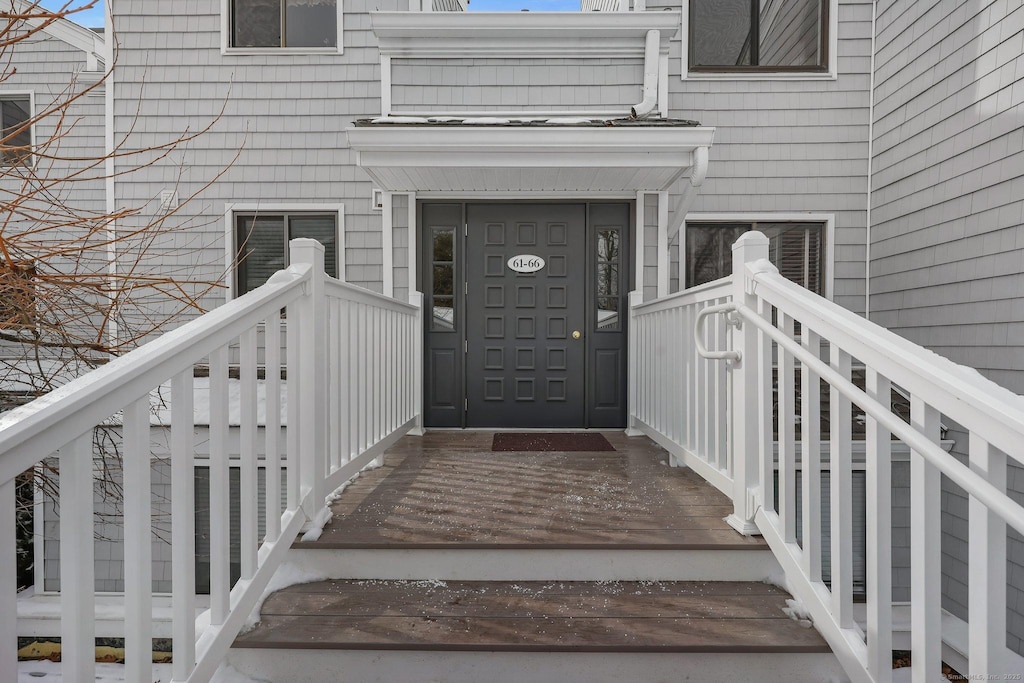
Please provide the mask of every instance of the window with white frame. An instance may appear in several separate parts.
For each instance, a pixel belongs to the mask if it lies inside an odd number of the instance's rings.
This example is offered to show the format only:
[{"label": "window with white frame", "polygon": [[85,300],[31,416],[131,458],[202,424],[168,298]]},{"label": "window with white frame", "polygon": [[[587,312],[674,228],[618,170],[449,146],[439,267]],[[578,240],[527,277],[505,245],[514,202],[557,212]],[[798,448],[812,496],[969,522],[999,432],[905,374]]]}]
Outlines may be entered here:
[{"label": "window with white frame", "polygon": [[19,95],[6,95],[0,94],[0,154],[3,166],[28,165],[31,161],[32,148],[31,125],[31,98],[29,94]]},{"label": "window with white frame", "polygon": [[237,262],[235,288],[236,295],[241,295],[264,284],[273,273],[288,266],[288,241],[299,238],[310,238],[319,241],[325,248],[325,272],[332,277],[338,277],[339,216],[337,211],[294,211],[290,212],[238,212],[233,214]]},{"label": "window with white frame", "polygon": [[829,26],[829,0],[689,0],[689,70],[716,72],[824,72],[828,70]]},{"label": "window with white frame", "polygon": [[338,48],[338,16],[340,0],[228,0],[230,16],[230,47],[240,48]]},{"label": "window with white frame", "polygon": [[744,232],[757,229],[769,238],[769,257],[783,276],[820,295],[824,295],[824,242],[826,227],[823,222],[789,222],[751,221],[703,222],[686,222],[685,276],[687,288],[732,275],[732,245]]}]

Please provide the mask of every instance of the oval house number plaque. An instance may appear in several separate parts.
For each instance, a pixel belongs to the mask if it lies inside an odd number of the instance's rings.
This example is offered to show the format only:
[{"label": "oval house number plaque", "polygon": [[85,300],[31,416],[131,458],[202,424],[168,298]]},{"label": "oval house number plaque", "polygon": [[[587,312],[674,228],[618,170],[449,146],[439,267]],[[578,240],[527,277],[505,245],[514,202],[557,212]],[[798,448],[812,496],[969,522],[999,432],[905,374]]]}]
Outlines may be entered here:
[{"label": "oval house number plaque", "polygon": [[546,264],[544,259],[539,256],[527,254],[512,256],[507,262],[508,268],[518,273],[534,273],[544,268]]}]

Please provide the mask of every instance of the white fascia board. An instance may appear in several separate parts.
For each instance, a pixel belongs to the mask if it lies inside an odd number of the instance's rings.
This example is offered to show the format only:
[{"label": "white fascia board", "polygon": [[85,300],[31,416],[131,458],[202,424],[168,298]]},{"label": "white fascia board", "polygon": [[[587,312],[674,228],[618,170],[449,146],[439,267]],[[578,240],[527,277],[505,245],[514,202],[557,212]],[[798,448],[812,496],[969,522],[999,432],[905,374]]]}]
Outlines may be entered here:
[{"label": "white fascia board", "polygon": [[347,132],[350,146],[360,153],[374,152],[413,153],[438,153],[437,164],[442,165],[456,161],[460,155],[482,153],[493,156],[497,154],[531,154],[537,157],[556,156],[569,152],[577,152],[596,157],[618,154],[636,154],[645,155],[691,153],[696,147],[712,145],[715,129],[711,127],[589,127],[553,126],[549,127],[515,126],[415,126],[380,125],[350,128]]},{"label": "white fascia board", "polygon": [[660,12],[592,13],[568,12],[529,13],[525,12],[371,12],[371,21],[382,55],[414,57],[442,56],[451,58],[473,56],[643,56],[645,38],[649,30],[660,30],[661,52],[668,51],[669,41],[679,29],[681,20],[678,10]]},{"label": "white fascia board", "polygon": [[[105,42],[103,36],[66,18],[61,18],[47,24],[41,31],[76,48],[101,59],[105,58],[106,51]],[[34,3],[27,0],[15,0],[15,8],[19,13],[28,14],[38,13],[43,9]],[[25,22],[34,28],[46,23],[43,19],[29,19]]]}]

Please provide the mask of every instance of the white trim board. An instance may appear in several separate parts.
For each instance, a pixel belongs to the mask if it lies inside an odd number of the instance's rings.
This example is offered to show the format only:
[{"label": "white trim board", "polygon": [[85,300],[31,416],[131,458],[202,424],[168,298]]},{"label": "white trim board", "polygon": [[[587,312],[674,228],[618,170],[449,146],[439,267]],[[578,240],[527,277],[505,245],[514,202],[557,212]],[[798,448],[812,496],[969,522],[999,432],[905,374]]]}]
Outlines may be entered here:
[{"label": "white trim board", "polygon": [[824,72],[777,72],[773,73],[757,72],[689,72],[689,28],[690,0],[681,0],[681,27],[679,33],[681,63],[680,70],[682,80],[762,81],[825,81],[836,80],[838,76],[838,51],[839,13],[838,0],[829,0],[828,17],[829,21],[828,70]]},{"label": "white trim board", "polygon": [[[35,151],[37,139],[36,134],[36,128],[38,121],[34,120],[38,113],[36,109],[36,100],[34,90],[28,90],[20,89],[18,90],[0,90],[0,101],[7,100],[19,99],[27,96],[29,100],[29,120],[33,122],[30,125],[30,146],[31,150],[29,162],[29,167],[34,169],[37,161]],[[0,166],[6,168],[10,167],[0,160]]]},{"label": "white trim board", "polygon": [[337,231],[337,249],[338,279],[345,280],[345,222],[344,203],[295,202],[291,203],[274,202],[270,203],[254,202],[227,203],[223,212],[224,230],[224,269],[225,301],[230,301],[236,298],[235,285],[235,264],[236,248],[234,236],[234,222],[233,217],[235,213],[320,212],[336,212],[338,216]]},{"label": "white trim board", "polygon": [[835,213],[795,212],[736,212],[730,213],[692,212],[687,214],[680,230],[680,268],[682,268],[682,260],[685,256],[685,231],[687,222],[820,222],[825,224],[825,258],[824,271],[825,298],[832,301],[834,293],[835,267]]}]

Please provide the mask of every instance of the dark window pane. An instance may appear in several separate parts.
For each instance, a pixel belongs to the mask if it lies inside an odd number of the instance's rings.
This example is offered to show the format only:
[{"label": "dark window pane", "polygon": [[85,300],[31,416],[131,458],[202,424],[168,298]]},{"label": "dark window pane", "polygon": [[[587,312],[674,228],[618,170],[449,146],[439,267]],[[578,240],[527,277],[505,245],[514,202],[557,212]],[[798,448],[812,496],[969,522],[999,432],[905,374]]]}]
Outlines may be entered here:
[{"label": "dark window pane", "polygon": [[760,38],[759,63],[766,66],[807,66],[812,67],[822,63],[821,46],[819,31],[821,23],[821,0],[760,0],[759,29]]},{"label": "dark window pane", "polygon": [[711,223],[707,224],[686,224],[686,286],[691,287],[731,275],[732,271],[732,245],[746,230],[757,229],[769,238],[769,259],[776,265],[783,276],[818,294],[824,294],[823,266],[824,252],[824,226],[819,223],[760,223],[740,224]]},{"label": "dark window pane", "polygon": [[232,24],[233,32],[232,47],[281,47],[281,0],[233,0]]},{"label": "dark window pane", "polygon": [[598,233],[598,249],[597,256],[599,261],[617,261],[619,257],[619,230],[600,230]]},{"label": "dark window pane", "polygon": [[619,294],[618,281],[618,265],[610,263],[599,263],[597,266],[597,296],[616,296]]},{"label": "dark window pane", "polygon": [[619,297],[598,297],[597,325],[599,329],[610,330],[614,330],[619,328]]},{"label": "dark window pane", "polygon": [[0,100],[0,117],[2,117],[2,130],[1,134],[3,141],[0,147],[4,165],[13,165],[29,162],[31,151],[31,127],[23,125],[30,119],[30,100],[26,97],[22,98]]},{"label": "dark window pane", "polygon": [[693,66],[739,66],[751,64],[750,34],[751,28],[751,0],[693,0],[691,23],[691,50]]},{"label": "dark window pane", "polygon": [[336,0],[286,0],[286,47],[335,47],[337,43],[336,27],[337,19]]},{"label": "dark window pane", "polygon": [[239,253],[238,280],[238,293],[242,294],[262,285],[275,272],[286,266],[284,219],[280,216],[239,216],[237,221]]},{"label": "dark window pane", "polygon": [[434,232],[433,261],[450,262],[454,262],[453,251],[453,230],[449,229],[438,230]]},{"label": "dark window pane", "polygon": [[446,297],[434,296],[433,301],[432,310],[431,329],[436,330],[454,330],[454,306],[452,297]]},{"label": "dark window pane", "polygon": [[323,214],[319,215],[294,215],[289,218],[290,230],[290,239],[303,238],[310,238],[318,241],[325,247],[325,272],[332,277],[338,277],[337,218],[335,214]]},{"label": "dark window pane", "polygon": [[686,224],[686,287],[692,287],[730,275],[732,271],[731,260],[731,245],[745,232],[750,229],[750,224]]},{"label": "dark window pane", "polygon": [[454,269],[452,265],[443,264],[443,265],[433,265],[433,294],[440,296],[454,296],[454,288],[453,277]]}]

